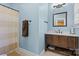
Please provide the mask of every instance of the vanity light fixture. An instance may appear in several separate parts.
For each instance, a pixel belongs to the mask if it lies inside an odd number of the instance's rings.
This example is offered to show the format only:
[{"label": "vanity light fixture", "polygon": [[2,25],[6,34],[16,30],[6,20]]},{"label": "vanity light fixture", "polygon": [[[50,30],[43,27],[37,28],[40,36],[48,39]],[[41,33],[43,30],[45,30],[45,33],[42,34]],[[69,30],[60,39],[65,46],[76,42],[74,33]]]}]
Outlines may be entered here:
[{"label": "vanity light fixture", "polygon": [[67,4],[65,3],[53,3],[52,6],[54,8],[60,8],[65,6]]}]

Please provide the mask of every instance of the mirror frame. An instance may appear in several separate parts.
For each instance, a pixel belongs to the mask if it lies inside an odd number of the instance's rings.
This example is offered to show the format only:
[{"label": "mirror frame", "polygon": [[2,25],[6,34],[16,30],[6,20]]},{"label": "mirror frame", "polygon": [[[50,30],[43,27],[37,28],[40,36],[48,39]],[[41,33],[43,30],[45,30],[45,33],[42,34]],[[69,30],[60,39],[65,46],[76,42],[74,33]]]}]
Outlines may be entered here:
[{"label": "mirror frame", "polygon": [[[60,12],[62,13],[57,13],[53,14],[53,27],[66,27],[67,25],[67,12]],[[64,18],[65,22],[65,24],[63,26],[59,25],[55,25],[54,20],[55,22],[55,16],[60,15],[61,14],[65,14]]]}]

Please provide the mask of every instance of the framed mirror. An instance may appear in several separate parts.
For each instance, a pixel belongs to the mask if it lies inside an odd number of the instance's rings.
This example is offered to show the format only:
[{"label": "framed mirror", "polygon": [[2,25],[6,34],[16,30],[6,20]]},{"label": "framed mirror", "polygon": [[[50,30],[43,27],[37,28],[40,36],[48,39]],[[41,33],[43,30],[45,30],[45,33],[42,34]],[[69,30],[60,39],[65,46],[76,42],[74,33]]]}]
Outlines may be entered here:
[{"label": "framed mirror", "polygon": [[59,13],[53,14],[53,26],[56,27],[63,27],[67,26],[67,12],[63,12]]}]

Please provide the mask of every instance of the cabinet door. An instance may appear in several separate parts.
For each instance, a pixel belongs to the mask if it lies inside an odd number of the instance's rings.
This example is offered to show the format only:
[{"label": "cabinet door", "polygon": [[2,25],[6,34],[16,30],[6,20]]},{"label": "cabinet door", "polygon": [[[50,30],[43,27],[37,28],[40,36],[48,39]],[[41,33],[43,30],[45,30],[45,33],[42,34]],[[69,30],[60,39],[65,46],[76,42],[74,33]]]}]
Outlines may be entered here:
[{"label": "cabinet door", "polygon": [[52,44],[56,46],[58,46],[59,45],[58,40],[58,36],[57,35],[53,35],[52,38]]},{"label": "cabinet door", "polygon": [[46,35],[46,43],[48,44],[52,44],[52,35]]},{"label": "cabinet door", "polygon": [[64,48],[68,48],[68,40],[67,36],[59,36],[58,39],[58,43],[59,45],[57,46]]},{"label": "cabinet door", "polygon": [[73,49],[77,48],[77,37],[69,37],[69,48]]}]

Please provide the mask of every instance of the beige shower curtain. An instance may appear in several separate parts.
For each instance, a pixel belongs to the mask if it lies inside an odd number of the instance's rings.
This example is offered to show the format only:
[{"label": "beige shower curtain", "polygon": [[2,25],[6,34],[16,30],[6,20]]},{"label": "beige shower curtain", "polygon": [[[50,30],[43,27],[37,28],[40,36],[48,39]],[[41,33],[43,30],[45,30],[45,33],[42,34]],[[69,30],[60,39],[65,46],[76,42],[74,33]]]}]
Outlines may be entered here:
[{"label": "beige shower curtain", "polygon": [[18,47],[18,43],[19,39],[18,41],[19,37],[19,12],[16,11],[1,5],[0,6],[0,54],[3,54],[8,52]]}]

